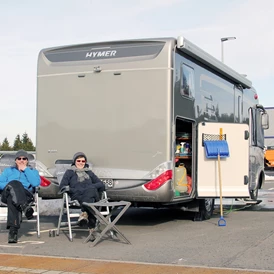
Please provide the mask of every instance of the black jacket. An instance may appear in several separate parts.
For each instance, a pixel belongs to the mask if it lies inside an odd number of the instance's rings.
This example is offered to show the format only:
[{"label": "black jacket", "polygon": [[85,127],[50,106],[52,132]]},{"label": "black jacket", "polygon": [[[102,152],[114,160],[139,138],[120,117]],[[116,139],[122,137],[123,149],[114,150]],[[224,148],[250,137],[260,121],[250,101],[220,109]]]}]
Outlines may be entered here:
[{"label": "black jacket", "polygon": [[86,200],[87,192],[90,197],[90,198],[95,198],[95,200],[99,200],[99,195],[105,190],[105,186],[103,182],[90,170],[85,172],[89,175],[89,179],[84,180],[84,181],[79,183],[77,173],[70,169],[68,169],[65,173],[60,184],[60,189],[61,189],[66,186],[70,186],[70,192],[69,194],[72,199],[76,199],[77,200],[81,203],[85,201],[86,202],[90,202]]}]

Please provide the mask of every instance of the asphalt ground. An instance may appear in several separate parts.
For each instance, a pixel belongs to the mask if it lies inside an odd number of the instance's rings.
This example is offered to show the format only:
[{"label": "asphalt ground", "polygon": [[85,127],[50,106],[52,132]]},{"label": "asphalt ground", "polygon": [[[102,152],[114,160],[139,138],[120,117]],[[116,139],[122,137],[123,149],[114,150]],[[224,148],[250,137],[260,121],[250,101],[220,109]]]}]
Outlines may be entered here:
[{"label": "asphalt ground", "polygon": [[[42,225],[41,238],[36,237],[35,227],[33,223],[24,224],[20,230],[18,244],[7,244],[7,231],[3,229],[0,234],[0,273],[45,273],[49,274],[68,273],[100,273],[104,274],[129,273],[146,273],[150,274],[159,273],[167,274],[172,273],[222,274],[243,273],[274,273],[273,248],[274,250],[273,210],[253,211],[250,207],[240,211],[229,212],[230,208],[224,210],[229,214],[225,216],[227,227],[218,227],[217,223],[219,218],[218,208],[216,208],[213,218],[204,222],[193,222],[186,218],[179,218],[175,216],[176,212],[153,210],[130,212],[119,222],[118,227],[133,244],[129,245],[107,238],[100,242],[95,247],[91,247],[89,242],[84,245],[83,241],[87,235],[87,231],[80,230],[73,233],[73,242],[68,241],[66,229],[62,231],[59,237],[49,237],[49,230],[56,227],[56,218],[45,221],[42,217],[41,227]],[[135,220],[130,219],[135,216]]]},{"label": "asphalt ground", "polygon": [[49,237],[49,230],[56,228],[58,217],[41,217],[41,238],[36,238],[35,223],[23,223],[19,233],[19,242],[15,244],[8,244],[6,227],[1,223],[0,240],[0,273],[45,273],[49,274],[68,273],[134,273],[168,273],[226,274],[239,273],[274,273],[274,262],[273,258],[274,240],[273,217],[274,205],[274,183],[266,185],[266,190],[259,192],[263,202],[255,206],[243,206],[234,202],[233,206],[226,205],[224,210],[226,222],[226,227],[218,227],[220,211],[217,205],[211,219],[203,222],[192,222],[187,214],[181,215],[177,210],[159,209],[129,209],[117,225],[131,242],[131,246],[120,241],[106,238],[95,246],[91,248],[90,243],[83,244],[83,240],[87,237],[87,230],[80,230],[73,233],[74,239],[72,243],[67,239],[67,230],[62,230],[59,237]]}]

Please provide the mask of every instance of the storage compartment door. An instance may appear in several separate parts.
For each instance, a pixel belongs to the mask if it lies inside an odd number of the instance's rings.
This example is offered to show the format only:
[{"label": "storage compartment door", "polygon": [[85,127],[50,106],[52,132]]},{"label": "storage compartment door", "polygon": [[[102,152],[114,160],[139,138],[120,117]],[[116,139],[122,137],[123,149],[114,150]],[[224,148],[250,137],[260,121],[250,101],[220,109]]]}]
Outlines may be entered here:
[{"label": "storage compartment door", "polygon": [[209,158],[205,150],[204,141],[208,140],[213,142],[217,142],[213,144],[216,150],[218,146],[218,140],[220,140],[220,133],[222,133],[222,138],[226,140],[228,146],[229,156],[220,159],[220,164],[222,188],[222,197],[249,197],[248,179],[249,169],[249,129],[248,125],[244,124],[216,123],[209,123],[203,122],[198,125],[197,168],[197,193],[198,197],[220,197],[219,173],[218,162],[218,158],[210,151],[209,155],[213,155],[213,158]]}]

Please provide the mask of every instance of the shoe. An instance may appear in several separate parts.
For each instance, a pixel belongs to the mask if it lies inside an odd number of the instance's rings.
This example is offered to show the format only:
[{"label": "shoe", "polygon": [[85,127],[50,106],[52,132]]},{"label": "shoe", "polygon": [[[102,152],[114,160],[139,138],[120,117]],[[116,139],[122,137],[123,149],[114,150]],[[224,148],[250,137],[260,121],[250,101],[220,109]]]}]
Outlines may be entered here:
[{"label": "shoe", "polygon": [[33,218],[33,215],[34,211],[32,207],[31,206],[27,206],[24,210],[24,213],[27,219],[29,220]]},{"label": "shoe", "polygon": [[8,243],[17,243],[18,239],[17,234],[18,233],[17,229],[10,229],[8,237]]},{"label": "shoe", "polygon": [[81,226],[83,226],[87,224],[88,222],[88,216],[87,212],[82,212],[79,217],[78,220],[78,224]]}]

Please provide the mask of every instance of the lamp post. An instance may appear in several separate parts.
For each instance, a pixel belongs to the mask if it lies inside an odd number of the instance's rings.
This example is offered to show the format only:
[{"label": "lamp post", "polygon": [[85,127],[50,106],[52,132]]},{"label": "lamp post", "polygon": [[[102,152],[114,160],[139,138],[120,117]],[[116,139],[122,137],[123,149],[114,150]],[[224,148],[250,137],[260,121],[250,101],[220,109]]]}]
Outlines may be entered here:
[{"label": "lamp post", "polygon": [[221,39],[221,59],[223,63],[224,61],[224,50],[223,43],[230,40],[234,40],[237,38],[235,37],[224,37],[222,38]]}]

